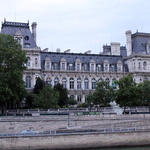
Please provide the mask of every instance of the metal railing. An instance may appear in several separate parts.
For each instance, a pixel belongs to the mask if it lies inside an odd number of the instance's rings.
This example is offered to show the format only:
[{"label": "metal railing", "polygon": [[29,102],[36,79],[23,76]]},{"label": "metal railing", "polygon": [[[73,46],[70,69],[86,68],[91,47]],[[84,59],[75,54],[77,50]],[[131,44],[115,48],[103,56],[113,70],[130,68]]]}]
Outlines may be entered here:
[{"label": "metal railing", "polygon": [[108,133],[116,133],[131,132],[143,132],[145,131],[150,132],[150,128],[141,127],[143,128],[136,127],[133,127],[129,128],[110,128],[94,129],[81,129],[75,130],[77,129],[65,130],[58,130],[48,131],[37,133],[17,133],[7,134],[3,133],[5,134],[0,134],[0,137],[15,137],[30,136],[44,136],[59,135],[63,135],[78,134],[88,134],[101,133],[99,134]]}]

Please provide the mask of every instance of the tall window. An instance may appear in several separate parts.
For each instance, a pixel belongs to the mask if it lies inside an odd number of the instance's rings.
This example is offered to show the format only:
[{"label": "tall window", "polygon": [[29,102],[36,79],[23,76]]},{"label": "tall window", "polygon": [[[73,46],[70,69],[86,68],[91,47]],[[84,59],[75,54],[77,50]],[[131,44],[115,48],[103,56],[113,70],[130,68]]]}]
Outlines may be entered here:
[{"label": "tall window", "polygon": [[96,81],[94,77],[92,80],[92,89],[95,89],[96,87]]},{"label": "tall window", "polygon": [[28,76],[26,78],[26,88],[31,88],[31,78],[32,77]]},{"label": "tall window", "polygon": [[50,68],[50,62],[46,62],[46,69],[49,70]]},{"label": "tall window", "polygon": [[107,72],[108,72],[108,64],[105,64],[104,67],[104,71]]},{"label": "tall window", "polygon": [[71,62],[68,67],[69,70],[73,70],[73,64]]},{"label": "tall window", "polygon": [[53,65],[53,69],[56,70],[58,70],[58,63],[55,62]]},{"label": "tall window", "polygon": [[74,79],[72,78],[70,78],[70,89],[74,89]]},{"label": "tall window", "polygon": [[62,81],[63,88],[67,88],[66,85],[67,81],[66,78],[63,78]]},{"label": "tall window", "polygon": [[91,64],[91,71],[94,71],[94,64]]},{"label": "tall window", "polygon": [[82,98],[82,96],[80,95],[77,96],[77,101],[80,102],[81,102]]},{"label": "tall window", "polygon": [[143,69],[146,70],[147,63],[145,62],[143,62]]},{"label": "tall window", "polygon": [[102,67],[99,63],[99,65],[97,65],[97,70],[98,72],[102,71]]},{"label": "tall window", "polygon": [[89,82],[88,78],[85,78],[84,83],[84,85],[85,89],[89,89]]},{"label": "tall window", "polygon": [[54,86],[58,84],[59,83],[59,79],[56,77],[54,80]]},{"label": "tall window", "polygon": [[111,66],[111,71],[114,72],[115,72],[115,65],[113,63]]},{"label": "tall window", "polygon": [[84,70],[87,71],[88,71],[88,64],[84,64]]},{"label": "tall window", "polygon": [[51,85],[51,80],[52,79],[48,78],[47,77],[46,82],[48,85]]},{"label": "tall window", "polygon": [[65,70],[65,63],[62,63],[62,70]]},{"label": "tall window", "polygon": [[30,57],[27,57],[28,61],[27,59],[27,66],[29,67],[31,65],[31,61]]},{"label": "tall window", "polygon": [[38,63],[38,59],[36,57],[35,59],[35,67],[37,67]]},{"label": "tall window", "polygon": [[77,89],[81,89],[81,79],[79,77],[77,80]]},{"label": "tall window", "polygon": [[76,66],[76,70],[79,71],[80,70],[80,66],[79,62]]}]

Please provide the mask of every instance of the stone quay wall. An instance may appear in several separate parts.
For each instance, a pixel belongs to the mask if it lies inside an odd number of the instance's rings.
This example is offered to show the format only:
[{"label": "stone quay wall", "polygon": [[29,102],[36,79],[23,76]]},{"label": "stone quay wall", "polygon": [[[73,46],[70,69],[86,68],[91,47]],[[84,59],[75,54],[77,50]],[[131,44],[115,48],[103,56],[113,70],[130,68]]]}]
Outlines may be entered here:
[{"label": "stone quay wall", "polygon": [[32,136],[12,137],[0,137],[0,149],[3,150],[38,150],[45,149],[49,150],[60,149],[69,149],[88,148],[106,147],[123,146],[131,146],[146,145],[150,145],[150,132],[142,132],[138,131],[140,132],[133,132],[105,133],[98,133],[78,134],[59,135],[43,136]]}]

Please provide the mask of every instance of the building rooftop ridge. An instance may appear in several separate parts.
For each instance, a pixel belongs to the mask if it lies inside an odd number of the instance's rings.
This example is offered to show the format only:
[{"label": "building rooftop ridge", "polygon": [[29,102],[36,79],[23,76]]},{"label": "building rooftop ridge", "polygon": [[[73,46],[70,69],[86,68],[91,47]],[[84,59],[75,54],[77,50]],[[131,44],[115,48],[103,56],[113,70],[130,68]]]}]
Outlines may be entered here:
[{"label": "building rooftop ridge", "polygon": [[29,22],[27,23],[18,22],[4,21],[4,23],[2,23],[2,28],[6,26],[11,27],[20,27],[29,28]]}]

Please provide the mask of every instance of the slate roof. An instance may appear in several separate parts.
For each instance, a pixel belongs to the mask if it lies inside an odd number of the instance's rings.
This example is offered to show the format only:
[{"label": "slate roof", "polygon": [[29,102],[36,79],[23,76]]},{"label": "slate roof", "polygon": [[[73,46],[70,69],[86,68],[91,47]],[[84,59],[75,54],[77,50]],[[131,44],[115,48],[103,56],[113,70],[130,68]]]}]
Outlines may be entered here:
[{"label": "slate roof", "polygon": [[116,64],[119,59],[123,64],[123,57],[121,56],[108,55],[92,54],[75,53],[65,53],[59,52],[61,53],[55,52],[41,52],[41,62],[42,66],[40,67],[44,68],[44,66],[45,58],[48,57],[50,58],[51,62],[55,62],[59,63],[62,58],[66,58],[65,59],[67,63],[72,63],[74,64],[77,59],[80,59],[81,61],[81,63],[85,63],[89,64],[91,60],[95,60],[95,63],[98,64],[103,64],[105,60],[108,60],[109,62],[109,64]]},{"label": "slate roof", "polygon": [[[1,34],[13,35],[14,36],[18,30],[19,31],[22,33],[23,37],[23,48],[25,44],[25,43],[29,43],[30,44],[30,48],[34,48],[37,47],[36,42],[35,42],[32,34],[29,27],[29,23],[25,23],[15,22],[4,21],[4,23],[2,23],[1,32]],[[25,37],[28,37],[28,39],[25,39]]]},{"label": "slate roof", "polygon": [[146,47],[146,46],[150,39],[150,33],[145,33],[137,32],[133,34],[132,35],[132,53],[137,53],[135,54],[139,53],[143,53],[147,54]]}]

